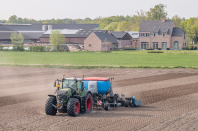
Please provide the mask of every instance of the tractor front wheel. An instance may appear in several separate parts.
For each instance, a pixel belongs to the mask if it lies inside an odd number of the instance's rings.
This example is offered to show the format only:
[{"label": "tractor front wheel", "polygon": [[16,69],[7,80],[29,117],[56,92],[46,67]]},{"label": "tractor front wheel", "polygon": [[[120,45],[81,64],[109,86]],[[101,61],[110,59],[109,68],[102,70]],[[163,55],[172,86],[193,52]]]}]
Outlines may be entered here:
[{"label": "tractor front wheel", "polygon": [[78,99],[76,98],[70,98],[67,104],[67,112],[69,115],[70,116],[74,116],[74,117],[79,115],[80,111],[80,103]]},{"label": "tractor front wheel", "polygon": [[57,101],[56,103],[56,98],[54,97],[49,97],[46,102],[45,107],[45,111],[47,115],[56,115],[57,111],[57,110],[53,105],[52,107],[52,103],[54,105],[56,105]]}]

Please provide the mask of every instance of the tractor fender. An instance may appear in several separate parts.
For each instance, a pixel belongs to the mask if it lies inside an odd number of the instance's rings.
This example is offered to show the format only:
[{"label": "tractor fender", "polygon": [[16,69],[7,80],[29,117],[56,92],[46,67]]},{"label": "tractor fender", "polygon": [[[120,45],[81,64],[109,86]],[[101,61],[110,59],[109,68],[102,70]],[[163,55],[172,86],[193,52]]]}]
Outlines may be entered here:
[{"label": "tractor fender", "polygon": [[54,95],[47,95],[50,97],[55,97],[56,99],[56,96]]},{"label": "tractor fender", "polygon": [[81,97],[86,97],[89,92],[92,96],[92,93],[90,91],[86,90],[85,91],[85,92],[83,96]]}]

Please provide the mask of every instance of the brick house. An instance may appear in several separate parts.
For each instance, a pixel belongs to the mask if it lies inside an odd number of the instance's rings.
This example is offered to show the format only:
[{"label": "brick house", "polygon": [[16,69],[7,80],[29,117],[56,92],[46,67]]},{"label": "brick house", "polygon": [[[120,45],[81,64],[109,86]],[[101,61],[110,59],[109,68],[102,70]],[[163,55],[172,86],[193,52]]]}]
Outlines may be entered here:
[{"label": "brick house", "polygon": [[84,50],[95,51],[109,51],[114,49],[118,47],[118,42],[112,35],[108,33],[98,32],[93,32],[85,39],[84,44]]},{"label": "brick house", "polygon": [[144,49],[151,48],[155,49],[162,48],[160,49],[165,50],[168,48],[177,50],[178,49],[182,49],[182,47],[186,47],[186,32],[181,29],[182,28],[176,27],[175,26],[174,22],[175,21],[162,19],[160,22],[160,20],[146,21],[142,21],[140,27],[139,31],[139,35],[138,42],[139,42],[138,47],[140,49]]},{"label": "brick house", "polygon": [[139,31],[129,31],[128,33],[131,35],[132,39],[132,47],[137,48],[138,48],[138,41],[139,35]]},{"label": "brick house", "polygon": [[123,32],[125,31],[121,32],[111,32],[112,35],[117,39],[118,43],[118,48],[122,48],[124,46],[131,46],[132,44],[132,39],[131,35],[127,32]]}]

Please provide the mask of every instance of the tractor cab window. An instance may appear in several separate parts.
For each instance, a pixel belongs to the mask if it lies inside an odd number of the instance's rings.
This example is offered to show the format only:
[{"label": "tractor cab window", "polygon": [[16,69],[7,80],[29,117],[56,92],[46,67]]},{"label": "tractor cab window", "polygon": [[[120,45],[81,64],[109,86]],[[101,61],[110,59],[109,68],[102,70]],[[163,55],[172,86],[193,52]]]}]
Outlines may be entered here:
[{"label": "tractor cab window", "polygon": [[74,80],[65,80],[64,79],[62,88],[64,89],[70,87],[76,90],[76,81]]},{"label": "tractor cab window", "polygon": [[81,90],[81,81],[78,81],[77,84],[77,89]]}]

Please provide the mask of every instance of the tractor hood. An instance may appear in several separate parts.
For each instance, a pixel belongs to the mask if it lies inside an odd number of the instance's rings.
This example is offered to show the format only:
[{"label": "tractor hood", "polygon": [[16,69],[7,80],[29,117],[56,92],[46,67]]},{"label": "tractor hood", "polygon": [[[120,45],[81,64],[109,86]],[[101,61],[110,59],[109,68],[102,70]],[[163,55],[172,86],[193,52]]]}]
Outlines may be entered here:
[{"label": "tractor hood", "polygon": [[65,96],[67,92],[71,90],[72,89],[66,88],[65,89],[61,89],[57,91],[57,95],[60,95],[65,94]]}]

